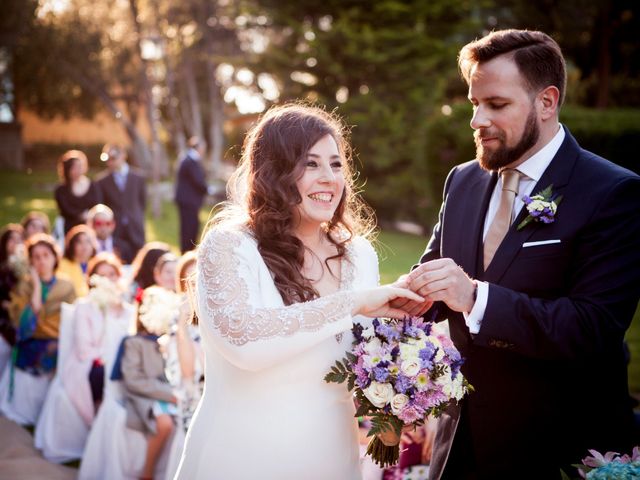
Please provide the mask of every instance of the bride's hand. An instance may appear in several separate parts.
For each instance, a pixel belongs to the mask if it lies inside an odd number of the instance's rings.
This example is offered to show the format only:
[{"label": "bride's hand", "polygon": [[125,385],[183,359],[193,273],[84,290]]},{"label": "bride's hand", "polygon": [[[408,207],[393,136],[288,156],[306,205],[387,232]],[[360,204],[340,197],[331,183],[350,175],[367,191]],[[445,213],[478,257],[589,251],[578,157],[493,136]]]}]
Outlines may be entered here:
[{"label": "bride's hand", "polygon": [[359,291],[355,292],[355,302],[353,314],[358,314],[370,317],[382,317],[401,318],[409,316],[409,312],[401,308],[393,308],[390,303],[395,299],[403,298],[419,302],[424,302],[424,298],[409,290],[400,286],[397,284],[385,285],[371,289]]}]

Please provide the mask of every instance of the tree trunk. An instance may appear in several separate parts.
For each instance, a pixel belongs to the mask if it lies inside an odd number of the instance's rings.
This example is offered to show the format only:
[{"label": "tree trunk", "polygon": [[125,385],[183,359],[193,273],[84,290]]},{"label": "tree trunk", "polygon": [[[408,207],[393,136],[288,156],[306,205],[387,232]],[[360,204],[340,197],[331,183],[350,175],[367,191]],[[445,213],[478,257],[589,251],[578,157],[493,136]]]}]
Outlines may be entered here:
[{"label": "tree trunk", "polygon": [[[210,169],[214,178],[219,179],[223,177],[222,168],[222,162],[224,135],[223,136],[224,114],[224,107],[220,83],[218,82],[216,72],[218,64],[216,60],[216,44],[212,29],[205,21],[203,24],[206,42],[207,58],[207,76],[209,99],[210,103],[209,116],[210,123],[209,132],[211,146],[209,155]],[[215,14],[211,2],[205,2],[205,8],[206,14],[205,19],[211,18]]]},{"label": "tree trunk", "polygon": [[190,126],[191,128],[189,134],[197,136],[204,139],[204,132],[198,92],[197,84],[193,68],[193,59],[190,52],[186,51],[185,54],[185,59],[182,65],[182,72],[188,101],[187,103],[189,112]]},{"label": "tree trunk", "polygon": [[168,167],[167,156],[160,142],[158,132],[158,112],[153,97],[151,83],[147,73],[148,63],[143,56],[142,51],[142,31],[138,16],[138,9],[136,0],[128,0],[137,37],[138,52],[142,67],[141,72],[142,87],[145,104],[146,115],[151,134],[152,176],[151,201],[152,211],[154,218],[160,217],[162,210],[162,205],[159,187],[161,175],[168,175]]},{"label": "tree trunk", "polygon": [[[181,155],[186,149],[186,139],[184,130],[184,126],[177,107],[178,98],[176,93],[175,82],[175,74],[170,60],[170,56],[167,51],[167,45],[166,38],[163,36],[161,41],[164,53],[163,60],[165,71],[165,80],[168,92],[167,112],[169,119],[172,141],[178,155]],[[159,15],[155,15],[155,27],[158,32],[162,31],[159,20]],[[156,12],[160,11],[156,1],[152,0],[150,3],[153,10]]]}]

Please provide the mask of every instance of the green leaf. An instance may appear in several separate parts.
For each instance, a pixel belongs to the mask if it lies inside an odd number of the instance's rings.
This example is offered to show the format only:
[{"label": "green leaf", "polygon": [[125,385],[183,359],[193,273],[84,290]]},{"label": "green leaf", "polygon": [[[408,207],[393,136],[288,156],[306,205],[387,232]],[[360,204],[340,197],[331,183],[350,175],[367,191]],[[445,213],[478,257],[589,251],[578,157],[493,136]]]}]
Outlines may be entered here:
[{"label": "green leaf", "polygon": [[521,230],[522,229],[527,226],[527,225],[533,221],[533,217],[529,216],[527,216],[517,227],[517,231]]},{"label": "green leaf", "polygon": [[535,195],[541,195],[543,198],[548,199],[549,199],[552,193],[553,185],[554,184],[550,184],[549,186],[544,189],[540,192]]},{"label": "green leaf", "polygon": [[564,480],[571,480],[569,476],[561,469],[560,471],[561,475],[561,479]]}]

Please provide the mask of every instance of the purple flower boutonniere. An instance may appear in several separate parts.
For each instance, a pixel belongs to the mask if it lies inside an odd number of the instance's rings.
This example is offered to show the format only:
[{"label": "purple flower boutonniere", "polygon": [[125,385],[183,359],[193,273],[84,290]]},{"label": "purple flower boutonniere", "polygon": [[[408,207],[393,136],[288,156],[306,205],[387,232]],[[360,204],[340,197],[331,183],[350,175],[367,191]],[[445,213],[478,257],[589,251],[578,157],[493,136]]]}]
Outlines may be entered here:
[{"label": "purple flower boutonniere", "polygon": [[532,196],[523,196],[523,201],[529,214],[517,227],[518,232],[519,231],[533,221],[549,224],[554,222],[557,208],[562,199],[562,195],[554,196],[552,189],[553,185],[549,185],[548,187]]}]

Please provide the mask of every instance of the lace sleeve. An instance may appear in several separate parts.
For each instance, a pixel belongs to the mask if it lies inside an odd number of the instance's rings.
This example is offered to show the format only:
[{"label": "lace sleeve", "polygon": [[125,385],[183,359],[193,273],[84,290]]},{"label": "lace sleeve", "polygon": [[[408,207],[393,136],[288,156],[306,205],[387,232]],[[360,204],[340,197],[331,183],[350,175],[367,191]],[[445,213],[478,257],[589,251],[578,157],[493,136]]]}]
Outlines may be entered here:
[{"label": "lace sleeve", "polygon": [[[255,247],[248,245],[248,237],[237,231],[214,230],[208,234],[199,250],[198,259],[198,303],[200,310],[200,322],[209,322],[216,330],[216,336],[221,337],[230,345],[245,348],[261,340],[277,340],[289,337],[296,338],[294,350],[310,346],[351,327],[351,312],[353,304],[353,292],[343,291],[311,301],[287,306],[269,308],[251,304],[250,288],[258,288],[258,274],[253,269],[258,253],[250,251]],[[316,336],[306,336],[302,341],[296,334],[301,332],[320,332]]]}]

